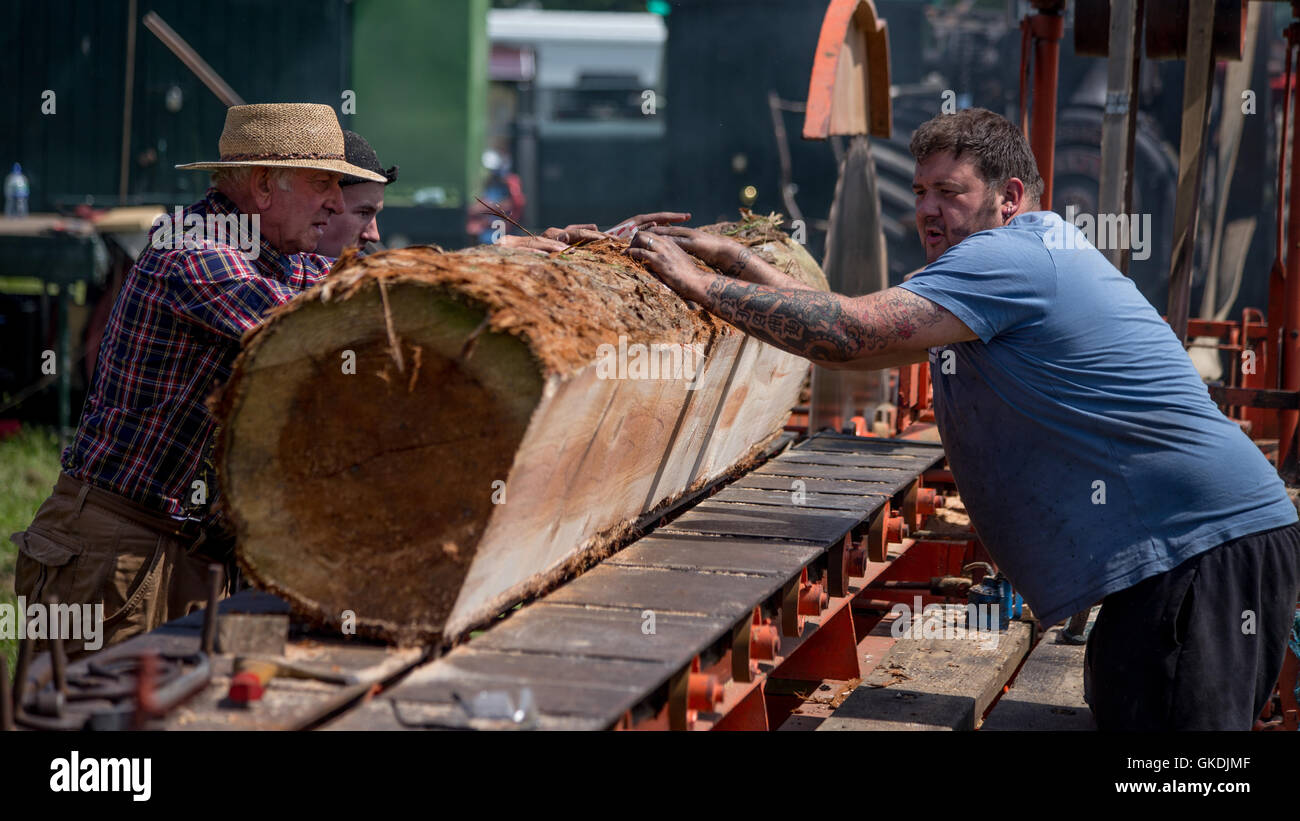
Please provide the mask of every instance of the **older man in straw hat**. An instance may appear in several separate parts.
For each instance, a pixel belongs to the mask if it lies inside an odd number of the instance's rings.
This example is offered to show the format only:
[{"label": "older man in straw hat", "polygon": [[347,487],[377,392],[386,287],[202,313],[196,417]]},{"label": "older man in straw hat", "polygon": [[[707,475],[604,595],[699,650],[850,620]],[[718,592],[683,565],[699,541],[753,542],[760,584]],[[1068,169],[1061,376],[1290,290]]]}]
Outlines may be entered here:
[{"label": "older man in straw hat", "polygon": [[146,631],[205,604],[207,565],[214,560],[231,566],[231,543],[212,507],[217,491],[211,456],[216,426],[203,402],[228,376],[243,333],[257,326],[268,312],[326,276],[331,260],[313,253],[331,216],[344,210],[339,181],[345,177],[384,183],[385,176],[346,163],[343,133],[331,108],[324,105],[268,104],[230,107],[219,143],[221,160],[177,167],[212,172],[213,186],[201,201],[158,220],[147,247],[129,274],[112,311],[76,436],[62,456],[62,474],[27,530],[11,537],[19,548],[14,591],[37,607],[55,597],[65,605],[82,603],[99,614],[68,649],[74,656]]}]

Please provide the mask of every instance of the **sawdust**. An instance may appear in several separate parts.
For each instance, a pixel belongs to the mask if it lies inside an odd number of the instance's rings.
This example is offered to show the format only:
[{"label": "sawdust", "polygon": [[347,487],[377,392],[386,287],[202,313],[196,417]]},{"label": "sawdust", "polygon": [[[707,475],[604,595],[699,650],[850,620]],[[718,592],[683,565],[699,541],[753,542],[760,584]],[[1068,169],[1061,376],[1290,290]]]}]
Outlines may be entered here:
[{"label": "sawdust", "polygon": [[945,497],[943,507],[937,508],[933,518],[929,521],[928,528],[931,532],[936,534],[969,535],[972,530],[971,520],[959,496],[955,494],[950,494]]},{"label": "sawdust", "polygon": [[740,222],[726,222],[706,227],[701,230],[711,230],[733,239],[744,245],[753,246],[784,240],[789,238],[780,228],[784,220],[783,216],[774,212],[766,216],[756,215],[747,209],[740,209],[741,217]]}]

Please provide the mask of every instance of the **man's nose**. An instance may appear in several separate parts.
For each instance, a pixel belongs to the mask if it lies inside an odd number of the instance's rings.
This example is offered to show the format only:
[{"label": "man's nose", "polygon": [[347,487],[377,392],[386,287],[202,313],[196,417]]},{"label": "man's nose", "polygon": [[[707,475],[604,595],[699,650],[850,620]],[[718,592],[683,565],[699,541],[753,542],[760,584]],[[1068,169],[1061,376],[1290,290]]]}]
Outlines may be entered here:
[{"label": "man's nose", "polygon": [[938,199],[932,195],[927,194],[917,200],[916,207],[916,212],[920,215],[937,217],[939,214]]},{"label": "man's nose", "polygon": [[377,226],[377,218],[372,218],[363,230],[361,234],[361,239],[365,242],[379,243],[380,239],[380,235]]}]

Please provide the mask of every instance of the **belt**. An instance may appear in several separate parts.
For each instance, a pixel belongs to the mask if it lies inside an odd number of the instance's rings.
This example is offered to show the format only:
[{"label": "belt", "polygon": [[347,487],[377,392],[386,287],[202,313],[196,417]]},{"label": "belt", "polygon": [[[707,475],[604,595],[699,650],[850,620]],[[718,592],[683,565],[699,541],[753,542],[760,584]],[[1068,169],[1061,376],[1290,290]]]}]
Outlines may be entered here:
[{"label": "belt", "polygon": [[55,486],[55,491],[78,497],[84,496],[85,502],[98,506],[161,534],[188,540],[196,539],[201,530],[200,521],[193,519],[178,519],[116,493],[100,488],[61,472]]}]

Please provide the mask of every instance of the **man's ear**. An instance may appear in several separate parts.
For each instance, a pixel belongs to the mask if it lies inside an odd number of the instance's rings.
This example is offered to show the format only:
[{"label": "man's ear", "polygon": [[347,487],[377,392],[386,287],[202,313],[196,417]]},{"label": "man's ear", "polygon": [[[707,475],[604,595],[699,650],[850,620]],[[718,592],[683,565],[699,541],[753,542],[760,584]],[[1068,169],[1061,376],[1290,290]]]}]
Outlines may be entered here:
[{"label": "man's ear", "polygon": [[1024,183],[1018,178],[1012,177],[1007,182],[1002,193],[1003,201],[1001,216],[1005,219],[1010,219],[1025,202],[1025,195],[1026,191]]},{"label": "man's ear", "polygon": [[254,166],[250,179],[250,191],[259,212],[268,210],[271,203],[273,185],[267,168],[263,166]]}]

